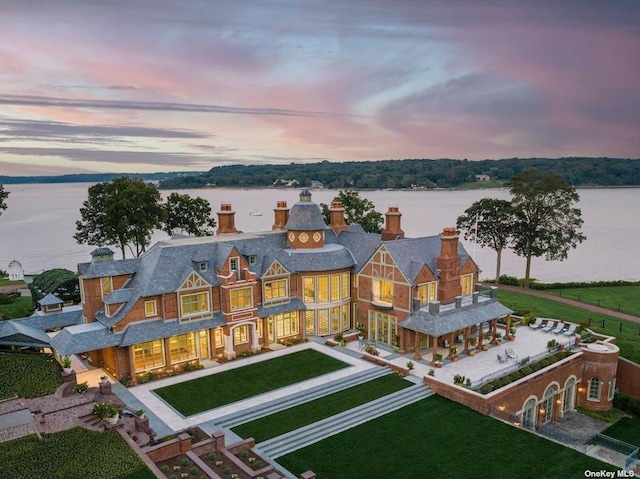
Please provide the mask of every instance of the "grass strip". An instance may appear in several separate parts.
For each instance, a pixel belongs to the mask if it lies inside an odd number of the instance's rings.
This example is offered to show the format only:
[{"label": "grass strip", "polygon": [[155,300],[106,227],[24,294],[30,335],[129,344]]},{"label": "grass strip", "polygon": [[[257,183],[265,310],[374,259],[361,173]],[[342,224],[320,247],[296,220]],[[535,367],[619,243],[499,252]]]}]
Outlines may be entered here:
[{"label": "grass strip", "polygon": [[129,475],[141,479],[155,476],[143,473],[146,469],[142,460],[116,431],[112,430],[103,433],[84,429],[80,427],[45,435],[40,439],[33,435],[2,443],[0,450],[0,478],[61,479],[111,479]]},{"label": "grass strip", "polygon": [[633,286],[610,286],[577,288],[555,289],[544,290],[544,292],[583,302],[589,304],[633,315],[640,317],[640,290],[640,285]]},{"label": "grass strip", "polygon": [[12,397],[16,394],[20,397],[30,398],[53,394],[62,382],[59,365],[52,357],[42,354],[28,354],[6,353],[0,355],[0,400]]},{"label": "grass strip", "polygon": [[532,315],[536,317],[546,317],[578,323],[591,321],[590,329],[597,333],[608,335],[616,337],[616,345],[620,348],[621,356],[640,364],[640,324],[593,312],[547,299],[504,290],[500,290],[498,294],[498,301],[508,307],[516,311],[528,308],[532,310]]},{"label": "grass strip", "polygon": [[0,305],[0,317],[5,319],[9,319],[22,318],[30,316],[34,311],[32,298],[27,296],[19,297],[14,303]]},{"label": "grass strip", "polygon": [[348,364],[311,349],[306,349],[297,352],[234,369],[154,390],[158,395],[183,415],[187,416],[245,399],[347,367]]},{"label": "grass strip", "polygon": [[602,432],[605,435],[636,446],[636,447],[640,447],[640,418],[636,417],[624,417]]},{"label": "grass strip", "polygon": [[394,374],[390,374],[317,399],[235,427],[231,429],[242,438],[253,437],[258,443],[291,431],[366,403],[413,385],[414,384]]},{"label": "grass strip", "polygon": [[569,448],[488,417],[440,396],[433,396],[425,399],[299,450],[278,458],[278,462],[298,477],[304,471],[313,470],[318,478],[329,479],[367,478],[372,479],[436,478],[479,479],[520,478],[583,479],[586,471],[617,471],[616,467],[604,463]]}]

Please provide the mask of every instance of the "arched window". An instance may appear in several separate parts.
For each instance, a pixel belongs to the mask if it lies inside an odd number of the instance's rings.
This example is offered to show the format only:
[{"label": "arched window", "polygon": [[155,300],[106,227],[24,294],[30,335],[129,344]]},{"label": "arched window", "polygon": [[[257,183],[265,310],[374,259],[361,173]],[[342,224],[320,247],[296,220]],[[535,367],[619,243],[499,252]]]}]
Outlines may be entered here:
[{"label": "arched window", "polygon": [[616,383],[616,377],[612,377],[610,380],[609,385],[608,396],[608,400],[612,400],[614,398]]},{"label": "arched window", "polygon": [[535,423],[535,412],[536,402],[537,402],[535,398],[530,398],[525,404],[523,409],[522,416],[522,427],[529,429],[534,429]]},{"label": "arched window", "polygon": [[593,401],[599,401],[601,392],[601,381],[598,377],[594,377],[589,380],[588,398],[586,399]]},{"label": "arched window", "polygon": [[540,412],[542,416],[542,422],[545,423],[550,422],[553,416],[554,400],[554,396],[557,391],[557,385],[550,385],[545,392],[543,401],[541,407]]},{"label": "arched window", "polygon": [[575,390],[575,378],[571,378],[567,380],[565,386],[563,402],[563,413],[571,410],[573,406],[574,402]]}]

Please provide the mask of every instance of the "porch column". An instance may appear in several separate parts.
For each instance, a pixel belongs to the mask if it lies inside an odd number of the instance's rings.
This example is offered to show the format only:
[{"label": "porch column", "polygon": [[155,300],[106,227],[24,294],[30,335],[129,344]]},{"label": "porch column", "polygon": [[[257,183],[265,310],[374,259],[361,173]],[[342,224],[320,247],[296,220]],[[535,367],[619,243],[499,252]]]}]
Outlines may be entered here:
[{"label": "porch column", "polygon": [[467,354],[468,354],[469,350],[469,338],[471,334],[471,327],[467,327],[466,329],[465,327],[465,344],[464,349]]},{"label": "porch column", "polygon": [[509,338],[511,337],[510,332],[511,326],[510,328],[511,322],[511,315],[509,314],[506,319],[506,329],[505,336],[509,337]]},{"label": "porch column", "polygon": [[479,325],[479,330],[478,335],[479,333],[478,342],[478,346],[481,350],[482,349],[483,341],[483,336],[484,324],[482,321]]},{"label": "porch column", "polygon": [[223,354],[226,359],[234,359],[236,356],[233,345],[233,334],[231,330],[230,330],[228,336],[225,336],[225,349]]},{"label": "porch column", "polygon": [[455,332],[451,332],[450,334],[449,332],[449,358],[452,354],[452,349],[455,344]]},{"label": "porch column", "polygon": [[251,333],[252,331],[251,340],[251,350],[253,353],[260,352],[261,348],[259,344],[258,337],[258,331],[257,326],[255,323],[251,323]]},{"label": "porch column", "polygon": [[422,359],[422,357],[420,353],[420,334],[418,331],[414,331],[414,359],[418,360]]},{"label": "porch column", "polygon": [[436,355],[438,352],[438,337],[434,336],[431,336],[432,357],[432,363],[435,363],[436,359]]}]

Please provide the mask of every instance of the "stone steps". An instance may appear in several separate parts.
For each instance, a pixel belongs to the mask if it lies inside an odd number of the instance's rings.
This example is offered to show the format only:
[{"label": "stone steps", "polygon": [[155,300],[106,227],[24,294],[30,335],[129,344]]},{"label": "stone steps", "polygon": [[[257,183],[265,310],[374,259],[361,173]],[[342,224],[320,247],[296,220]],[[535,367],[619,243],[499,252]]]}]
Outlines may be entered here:
[{"label": "stone steps", "polygon": [[260,443],[256,446],[258,451],[273,459],[289,453],[351,428],[428,397],[435,393],[423,384],[417,384],[412,386],[338,414]]},{"label": "stone steps", "polygon": [[274,400],[267,402],[255,407],[244,409],[222,417],[216,421],[216,426],[222,428],[231,428],[275,413],[331,394],[372,380],[393,373],[389,368],[377,366],[357,373],[347,377],[328,382],[324,384]]}]

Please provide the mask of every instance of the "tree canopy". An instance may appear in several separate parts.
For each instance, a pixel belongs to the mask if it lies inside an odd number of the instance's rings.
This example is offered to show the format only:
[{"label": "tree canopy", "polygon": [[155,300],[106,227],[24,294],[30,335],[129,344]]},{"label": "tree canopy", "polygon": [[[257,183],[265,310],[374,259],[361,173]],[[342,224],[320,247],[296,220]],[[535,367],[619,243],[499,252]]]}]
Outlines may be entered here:
[{"label": "tree canopy", "polygon": [[515,219],[512,232],[512,248],[517,255],[526,258],[526,266],[524,286],[528,288],[531,268],[531,257],[545,256],[546,261],[567,259],[569,250],[586,239],[579,229],[582,225],[581,210],[572,206],[580,200],[574,187],[570,186],[558,175],[552,172],[543,173],[533,168],[513,177],[509,184],[512,199],[511,203],[515,214]]},{"label": "tree canopy", "polygon": [[457,228],[465,232],[465,239],[472,239],[479,245],[488,247],[496,251],[497,259],[495,281],[499,280],[501,265],[501,255],[504,248],[508,247],[514,220],[514,212],[510,201],[491,198],[484,198],[475,202],[465,210],[465,213],[457,218]]},{"label": "tree canopy", "polygon": [[2,184],[0,184],[0,215],[1,215],[3,211],[1,210],[6,210],[7,206],[5,201],[8,196],[9,196],[9,192],[5,192]]},{"label": "tree canopy", "polygon": [[88,199],[83,202],[83,206],[80,210],[81,220],[76,222],[77,233],[73,236],[78,243],[99,246],[112,246],[120,248],[123,259],[128,248],[134,256],[138,256],[144,252],[150,243],[153,230],[160,227],[164,219],[165,211],[161,203],[161,194],[155,187],[147,185],[142,179],[124,176],[109,182],[99,183],[90,187],[88,191]]},{"label": "tree canopy", "polygon": [[37,301],[41,299],[48,294],[52,293],[65,302],[72,301],[76,304],[80,302],[80,292],[78,275],[69,270],[59,268],[46,271],[36,276],[33,281],[29,286],[34,303],[34,307],[37,307]]},{"label": "tree canopy", "polygon": [[[333,201],[341,201],[345,211],[345,222],[348,224],[360,224],[366,232],[373,233],[379,233],[382,231],[383,215],[375,210],[375,206],[370,200],[360,197],[358,191],[349,190],[340,191]],[[328,205],[321,203],[320,206],[324,220],[326,224],[330,224],[330,211]]]},{"label": "tree canopy", "polygon": [[210,204],[207,200],[200,197],[193,198],[187,194],[179,194],[174,192],[169,195],[164,206],[165,210],[165,220],[163,226],[163,230],[170,236],[176,232],[183,233],[195,236],[201,236],[212,235],[216,226],[216,221],[211,215],[211,208]]}]

